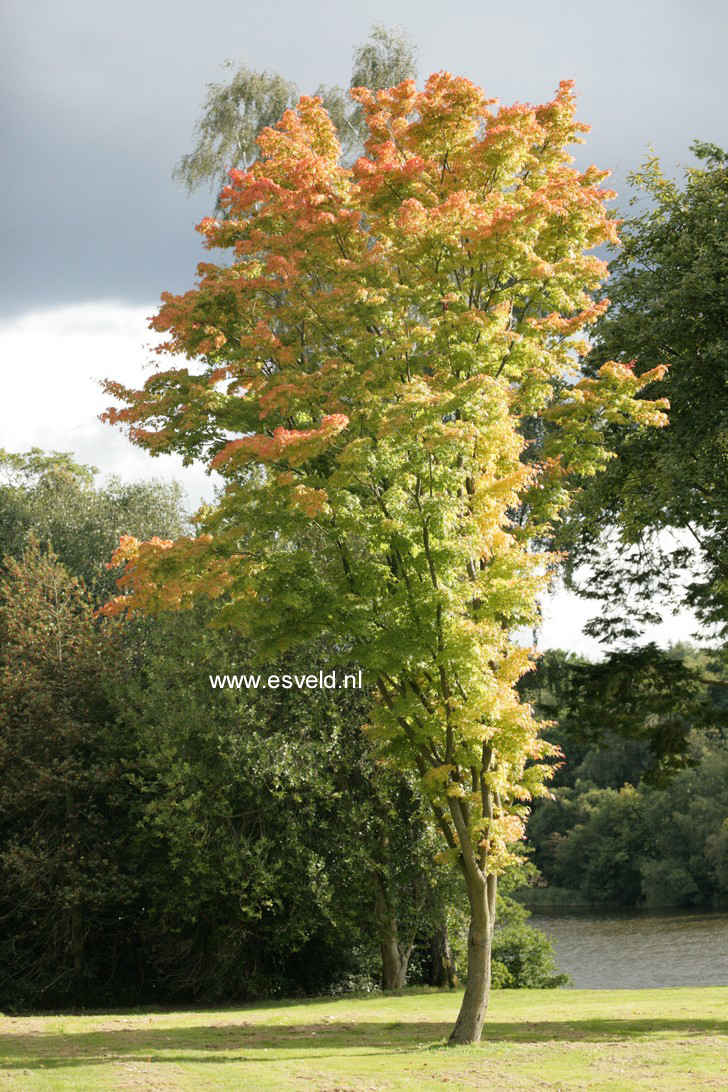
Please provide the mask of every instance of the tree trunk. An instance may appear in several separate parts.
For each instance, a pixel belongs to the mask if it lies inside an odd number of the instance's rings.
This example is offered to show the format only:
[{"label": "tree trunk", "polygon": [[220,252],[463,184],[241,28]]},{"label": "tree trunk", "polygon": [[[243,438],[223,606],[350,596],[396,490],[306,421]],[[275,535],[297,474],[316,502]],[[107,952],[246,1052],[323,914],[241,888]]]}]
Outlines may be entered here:
[{"label": "tree trunk", "polygon": [[382,960],[382,989],[386,991],[401,990],[405,985],[411,946],[403,948],[399,941],[396,917],[386,897],[380,880],[378,884],[375,912],[375,916]]},{"label": "tree trunk", "polygon": [[495,922],[495,902],[497,878],[494,874],[486,876],[479,872],[476,876],[466,871],[465,875],[469,898],[471,915],[468,939],[468,961],[466,986],[460,1011],[449,1042],[453,1044],[475,1043],[480,1040],[489,997],[491,974],[491,950],[493,930]]},{"label": "tree trunk", "polygon": [[409,955],[400,948],[396,941],[390,938],[389,943],[380,942],[382,958],[382,987],[384,991],[393,991],[403,989],[406,983],[406,979]]},{"label": "tree trunk", "polygon": [[433,936],[431,944],[431,962],[430,985],[441,988],[446,987],[452,989],[458,985],[458,978],[455,964],[450,947],[446,924],[444,920],[438,927]]}]

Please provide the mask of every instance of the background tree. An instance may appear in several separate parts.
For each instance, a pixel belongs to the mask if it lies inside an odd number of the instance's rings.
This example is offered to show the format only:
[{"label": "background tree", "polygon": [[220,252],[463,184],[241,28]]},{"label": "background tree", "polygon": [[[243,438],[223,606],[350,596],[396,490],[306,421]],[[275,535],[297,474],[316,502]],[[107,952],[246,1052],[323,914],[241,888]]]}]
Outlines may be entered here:
[{"label": "background tree", "polygon": [[[558,782],[572,784],[577,773],[593,775],[596,784],[605,776],[604,784],[645,781],[654,784],[667,782],[673,772],[686,764],[691,731],[715,725],[722,715],[721,703],[710,690],[725,686],[720,676],[711,684],[710,656],[697,654],[690,646],[677,646],[665,652],[652,643],[629,650],[613,650],[601,661],[594,663],[553,650],[547,651],[533,674],[523,679],[520,690],[545,718],[558,722],[551,735],[556,743],[569,745],[570,765],[557,775]],[[600,769],[593,756],[601,749],[611,757]]]},{"label": "background tree", "polygon": [[[253,70],[247,64],[228,61],[224,64],[232,73],[229,81],[209,85],[201,117],[196,126],[197,143],[193,151],[183,156],[173,171],[173,177],[191,193],[202,186],[213,186],[219,194],[215,212],[223,211],[219,193],[228,181],[228,172],[235,168],[247,169],[258,156],[257,138],[262,130],[277,123],[286,109],[295,105],[300,95],[296,85],[277,74]],[[416,49],[401,28],[388,29],[379,24],[373,24],[368,41],[354,50],[351,87],[385,88],[416,76]],[[365,130],[362,108],[350,99],[342,88],[320,85],[315,94],[321,97],[327,111],[337,130],[338,139],[347,153],[362,148]]]},{"label": "background tree", "polygon": [[725,899],[724,852],[725,791],[721,782],[726,759],[724,666],[716,655],[681,645],[666,653],[649,646],[629,653],[612,653],[603,663],[591,664],[553,652],[547,652],[523,690],[540,713],[560,722],[551,732],[562,752],[551,799],[538,801],[528,824],[528,841],[546,886],[523,893],[532,905],[575,903],[663,906],[719,906]]},{"label": "background tree", "polygon": [[[4,633],[2,655],[5,664],[2,826],[7,853],[0,882],[6,939],[0,950],[2,1003],[13,1005],[107,1002],[111,999],[247,998],[285,989],[288,993],[369,985],[380,975],[375,892],[387,901],[382,942],[399,935],[405,958],[384,967],[384,988],[400,986],[415,935],[421,945],[443,885],[433,873],[431,835],[422,818],[419,796],[400,779],[375,765],[358,727],[368,695],[356,690],[281,703],[243,692],[211,694],[208,672],[238,665],[249,654],[234,632],[210,631],[199,609],[193,615],[127,624],[112,646],[96,640],[98,657],[113,653],[114,665],[103,664],[84,682],[72,655],[59,662],[43,654],[43,633]],[[4,542],[20,555],[4,574],[6,601],[27,623],[48,591],[50,573],[61,592],[59,608],[72,636],[83,622],[63,598],[69,588],[91,609],[81,587],[61,565],[39,552],[29,527],[57,540],[91,582],[100,570],[105,585],[114,577],[105,570],[109,539],[122,527],[143,532],[185,523],[174,507],[178,492],[155,484],[105,487],[66,454],[37,452],[3,456],[7,482],[0,493]],[[67,858],[73,843],[59,822],[57,797],[67,773],[70,793],[93,782],[107,787],[111,809],[84,798],[78,819],[85,890],[110,893],[122,867],[113,913],[83,898],[81,971],[72,970],[62,935],[68,909],[61,877],[74,875]],[[47,710],[65,686],[83,707],[104,685],[104,725],[93,720],[59,739]],[[288,856],[271,863],[280,845],[306,865],[307,883],[287,866]],[[398,852],[380,853],[393,814]],[[305,672],[314,650],[278,668]],[[36,885],[38,899],[18,895],[22,882]],[[35,701],[16,705],[27,686]],[[31,868],[29,837],[39,858]],[[413,973],[420,980],[426,971],[419,960]],[[18,664],[34,664],[26,680]],[[344,861],[350,873],[346,881],[339,874]],[[17,582],[20,564],[26,584]]]},{"label": "background tree", "polygon": [[194,150],[181,158],[172,175],[191,192],[204,185],[215,185],[218,189],[225,183],[228,171],[233,167],[247,168],[257,157],[256,138],[262,128],[276,123],[286,109],[294,105],[298,98],[297,86],[275,73],[257,72],[244,63],[237,65],[228,59],[224,66],[233,72],[229,81],[209,85],[201,117],[196,126],[197,143]]},{"label": "background tree", "polygon": [[[142,545],[126,540],[117,556],[130,562],[123,580],[135,607],[185,606],[201,593],[224,599],[218,620],[241,627],[263,658],[326,634],[375,681],[382,699],[373,712],[374,732],[391,763],[417,770],[447,844],[465,879],[471,913],[467,985],[453,1041],[478,1040],[487,1003],[497,876],[513,857],[508,846],[523,832],[524,803],[537,793],[548,770],[539,760],[549,750],[513,685],[528,665],[528,653],[509,642],[510,630],[533,620],[545,560],[528,548],[564,507],[569,472],[593,473],[606,461],[603,428],[624,419],[661,424],[659,409],[633,396],[660,372],[637,377],[627,368],[607,363],[597,377],[572,385],[574,334],[600,312],[591,301],[604,265],[584,252],[613,235],[598,171],[571,169],[565,148],[579,138],[569,83],[545,106],[502,108],[495,115],[478,87],[445,73],[432,76],[419,94],[410,80],[384,92],[354,91],[364,110],[370,137],[353,173],[342,166],[333,126],[318,102],[305,98],[259,138],[261,158],[222,194],[228,218],[200,225],[210,246],[233,250],[232,266],[201,265],[199,287],[178,298],[167,295],[153,326],[170,334],[162,349],[200,361],[201,370],[174,367],[150,377],[142,392],[106,384],[127,407],[109,412],[144,447],[209,460],[225,477],[225,489],[194,540]],[[527,464],[521,422],[547,410],[556,427],[541,465]],[[513,512],[528,511],[514,527]]]},{"label": "background tree", "polygon": [[115,575],[108,570],[108,560],[122,533],[148,538],[157,535],[177,537],[190,527],[184,511],[184,494],[180,484],[155,481],[125,483],[114,477],[99,483],[96,468],[80,464],[68,453],[46,452],[35,449],[25,453],[10,453],[0,449],[0,554],[21,559],[31,533],[41,546],[51,546],[57,557],[72,575],[81,579],[101,603],[115,588]]},{"label": "background tree", "polygon": [[78,580],[71,577],[54,556],[31,541],[21,561],[9,560],[0,600],[0,918],[0,994],[6,1003],[56,1004],[60,999],[80,1003],[103,995],[104,985],[118,973],[121,980],[135,964],[135,947],[127,926],[138,881],[130,869],[127,812],[130,803],[122,775],[124,740],[115,723],[112,695],[122,660],[119,627],[93,620],[90,598]]},{"label": "background tree", "polygon": [[728,616],[728,257],[725,244],[728,227],[728,156],[713,144],[697,142],[692,146],[700,165],[686,169],[684,188],[663,176],[656,156],[631,178],[646,200],[645,210],[625,221],[620,229],[622,247],[611,263],[607,289],[612,306],[596,325],[592,369],[611,357],[631,364],[638,375],[661,364],[670,368],[660,387],[670,401],[670,428],[662,430],[623,429],[615,439],[619,456],[600,479],[592,481],[575,510],[567,542],[576,562],[587,563],[590,575],[579,583],[582,594],[601,601],[601,615],[590,623],[589,631],[600,637],[635,637],[644,623],[660,619],[655,603],[693,606],[701,620],[725,635]]},{"label": "background tree", "polygon": [[[200,604],[191,614],[159,617],[147,636],[134,681],[126,689],[122,717],[134,732],[135,752],[130,758],[131,775],[140,799],[136,870],[144,880],[143,942],[160,993],[214,1001],[282,992],[341,990],[349,982],[368,985],[381,974],[384,989],[402,988],[414,937],[428,928],[430,908],[441,892],[432,868],[433,840],[421,816],[422,803],[402,779],[375,765],[360,727],[371,696],[360,690],[313,690],[308,693],[267,689],[210,689],[209,672],[249,662],[251,647],[234,631],[207,628],[210,611]],[[262,673],[309,673],[316,649],[310,648],[265,667]]]}]

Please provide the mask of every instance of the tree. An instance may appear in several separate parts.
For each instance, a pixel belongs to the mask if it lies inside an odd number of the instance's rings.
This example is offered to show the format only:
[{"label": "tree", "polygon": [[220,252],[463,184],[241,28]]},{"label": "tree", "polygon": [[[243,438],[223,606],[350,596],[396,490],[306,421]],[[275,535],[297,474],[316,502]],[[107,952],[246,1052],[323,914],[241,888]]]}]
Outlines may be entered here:
[{"label": "tree", "polygon": [[645,622],[660,621],[654,601],[692,606],[702,621],[728,633],[728,258],[725,242],[728,231],[728,155],[712,144],[697,142],[692,147],[701,165],[687,169],[684,189],[665,177],[655,156],[631,180],[647,198],[647,207],[621,226],[622,247],[611,264],[607,289],[612,305],[596,326],[592,368],[612,357],[630,362],[638,376],[660,364],[669,368],[661,387],[671,404],[669,430],[622,429],[615,442],[619,456],[600,479],[590,483],[574,513],[566,544],[574,553],[574,561],[588,563],[590,576],[582,582],[581,592],[602,602],[601,614],[589,626],[598,637],[635,637]]},{"label": "tree", "polygon": [[154,481],[125,483],[114,477],[99,483],[96,468],[77,463],[69,453],[45,452],[35,448],[22,454],[0,450],[0,554],[21,559],[31,534],[43,546],[50,546],[70,574],[83,580],[99,601],[103,602],[114,589],[114,575],[108,571],[108,559],[121,534],[131,534],[144,538],[157,534],[179,536],[189,527],[183,508],[183,492],[179,484]]},{"label": "tree", "polygon": [[[201,117],[196,126],[197,143],[194,150],[181,158],[172,175],[191,193],[204,185],[215,186],[219,193],[228,180],[228,172],[232,169],[249,167],[258,156],[257,138],[262,130],[278,122],[286,109],[294,106],[299,97],[297,86],[276,73],[259,72],[242,63],[226,61],[225,66],[233,73],[228,81],[209,85]],[[365,86],[371,89],[385,88],[416,76],[416,51],[404,31],[398,28],[388,30],[380,24],[373,24],[368,41],[354,50],[351,87]],[[359,105],[351,102],[340,87],[328,88],[322,85],[316,90],[335,125],[341,145],[349,152],[361,146],[364,134],[363,113]],[[219,196],[216,212],[223,211]]]},{"label": "tree", "polygon": [[276,123],[286,109],[294,105],[298,98],[297,86],[275,73],[257,72],[243,62],[236,67],[229,59],[224,66],[233,71],[229,83],[209,84],[203,114],[196,126],[197,143],[194,151],[182,157],[173,172],[173,177],[191,192],[206,184],[223,185],[230,167],[247,167],[257,156],[256,138],[261,129]]},{"label": "tree", "polygon": [[[537,802],[527,828],[534,862],[551,888],[556,883],[557,892],[545,892],[545,899],[571,898],[636,905],[644,898],[648,906],[706,905],[722,897],[717,860],[722,852],[720,831],[724,806],[725,722],[726,694],[723,664],[716,655],[682,645],[663,652],[650,645],[627,652],[612,652],[602,663],[592,664],[549,650],[522,688],[541,714],[560,721],[552,733],[562,752],[550,799]],[[558,894],[558,888],[569,889],[569,896]]]},{"label": "tree", "polygon": [[[159,995],[219,1001],[282,992],[339,990],[348,978],[361,982],[377,976],[377,948],[381,957],[383,989],[402,987],[413,937],[423,925],[437,889],[432,877],[432,839],[420,816],[422,805],[403,778],[375,765],[359,726],[366,712],[368,694],[358,689],[316,689],[305,695],[290,689],[210,689],[209,671],[245,662],[246,644],[236,632],[207,629],[203,602],[191,613],[157,618],[140,655],[136,675],[124,691],[122,719],[135,741],[128,763],[139,801],[134,863],[143,885],[142,945]],[[308,648],[283,663],[266,665],[262,673],[308,675],[313,650]]]},{"label": "tree", "polygon": [[122,662],[119,626],[93,620],[90,598],[78,580],[72,578],[54,556],[31,542],[22,561],[8,560],[0,595],[0,917],[3,939],[0,943],[0,992],[6,1004],[50,1004],[62,999],[80,1003],[103,995],[104,984],[117,972],[134,964],[134,946],[128,933],[129,907],[139,883],[129,867],[126,815],[130,804],[122,773],[123,740],[115,722],[112,696]]},{"label": "tree", "polygon": [[[381,699],[371,713],[371,735],[391,764],[416,771],[446,844],[465,881],[470,909],[467,985],[452,1042],[478,1040],[488,999],[497,877],[514,857],[510,847],[522,834],[527,805],[549,772],[538,725],[514,687],[531,658],[509,640],[513,628],[533,621],[549,561],[536,547],[567,504],[571,475],[595,473],[608,459],[603,432],[613,422],[662,423],[659,407],[634,397],[660,370],[637,377],[625,366],[607,362],[596,377],[575,381],[577,332],[604,309],[592,301],[605,265],[587,251],[615,235],[604,206],[603,171],[572,169],[566,147],[579,139],[571,84],[563,83],[549,104],[498,108],[467,80],[439,72],[418,93],[412,80],[385,91],[353,90],[367,125],[366,153],[351,170],[343,166],[333,125],[318,99],[305,98],[259,138],[260,158],[248,171],[234,171],[222,197],[226,218],[200,224],[208,246],[232,252],[231,265],[201,264],[198,287],[178,297],[167,294],[152,326],[169,335],[160,352],[181,353],[196,364],[159,371],[138,392],[108,380],[107,391],[126,405],[107,414],[151,453],[175,450],[216,467],[226,481],[217,504],[203,517],[198,538],[142,544],[125,538],[115,558],[126,562],[121,595],[107,610],[183,608],[201,594],[219,600],[218,622],[240,628],[261,660],[326,634],[344,661],[359,663]],[[548,415],[552,425],[535,462],[530,459],[525,426]]]},{"label": "tree", "polygon": [[[552,650],[546,652],[533,675],[523,680],[520,691],[546,719],[559,721],[554,740],[563,748],[568,747],[568,760],[558,782],[585,776],[601,785],[613,784],[617,789],[627,780],[634,784],[641,780],[654,784],[667,782],[688,760],[690,732],[695,728],[712,726],[724,716],[707,687],[724,688],[724,680],[705,677],[711,669],[709,658],[684,645],[664,651],[652,644],[627,650],[613,650],[601,661],[593,663]],[[602,761],[598,760],[601,749],[606,753]]]},{"label": "tree", "polygon": [[[211,690],[208,672],[241,660],[246,648],[237,634],[206,629],[203,603],[192,613],[157,619],[142,652],[137,679],[127,687],[122,718],[134,735],[135,751],[130,757],[130,775],[139,797],[139,820],[134,840],[134,860],[144,887],[145,914],[140,927],[149,972],[159,996],[217,1002],[281,992],[330,989],[377,957],[374,936],[363,960],[352,949],[363,946],[360,924],[371,918],[373,898],[366,826],[370,810],[362,807],[362,788],[346,782],[355,779],[364,742],[345,732],[345,708],[326,689],[306,698],[275,690]],[[362,697],[353,690],[347,696],[353,709]]]},{"label": "tree", "polygon": [[728,891],[726,815],[728,746],[724,732],[697,729],[690,736],[690,765],[676,772],[669,786],[659,787],[647,782],[597,787],[583,767],[573,787],[556,787],[553,800],[539,802],[529,823],[528,834],[535,860],[554,897],[597,904],[662,907],[723,905]]},{"label": "tree", "polygon": [[642,863],[642,891],[648,906],[725,906],[728,894],[728,735],[723,727],[722,731],[696,731],[691,738],[692,766],[680,772],[667,790],[644,793],[646,822],[654,837],[655,849],[652,859]]}]

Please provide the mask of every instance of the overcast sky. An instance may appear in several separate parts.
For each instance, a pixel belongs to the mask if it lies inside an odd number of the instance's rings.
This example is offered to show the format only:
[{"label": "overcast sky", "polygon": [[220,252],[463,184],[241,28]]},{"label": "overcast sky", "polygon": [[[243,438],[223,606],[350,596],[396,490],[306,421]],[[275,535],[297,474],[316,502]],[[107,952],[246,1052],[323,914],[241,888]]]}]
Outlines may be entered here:
[{"label": "overcast sky", "polygon": [[164,291],[188,288],[198,243],[191,226],[210,210],[206,193],[187,198],[169,178],[172,167],[193,145],[192,132],[208,82],[221,80],[226,56],[282,73],[310,93],[320,83],[348,85],[353,47],[366,39],[372,21],[403,25],[419,47],[421,76],[445,68],[472,79],[503,101],[546,101],[562,78],[574,78],[580,97],[580,116],[594,127],[583,157],[613,171],[621,191],[626,172],[638,166],[650,141],[669,167],[689,159],[689,143],[697,137],[721,144],[728,138],[726,102],[728,5],[724,0],[560,0],[461,0],[456,4],[430,0],[369,0],[365,3],[239,0],[126,0],[113,4],[90,0],[3,0],[0,77],[5,107],[2,125],[4,250],[2,304],[5,313],[71,302],[106,299],[146,304]]},{"label": "overcast sky", "polygon": [[[200,253],[193,225],[212,209],[209,193],[184,194],[170,178],[173,165],[194,146],[193,131],[208,83],[223,79],[226,57],[279,72],[310,94],[320,83],[349,85],[352,49],[365,40],[372,22],[403,26],[419,48],[420,77],[442,68],[467,76],[504,101],[547,101],[562,78],[575,79],[582,119],[593,126],[578,161],[612,169],[621,207],[626,207],[626,174],[640,165],[651,143],[670,173],[690,160],[689,145],[696,138],[728,145],[728,113],[726,109],[728,4],[723,0],[615,0],[591,4],[578,0],[459,0],[458,5],[432,0],[369,0],[363,3],[241,0],[125,0],[124,4],[91,0],[1,0],[0,15],[1,145],[5,164],[1,179],[2,265],[0,296],[0,364],[3,369],[0,446],[21,451],[32,445],[69,450],[104,470],[139,478],[153,473],[183,477],[193,503],[210,487],[199,471],[181,472],[176,459],[153,462],[96,419],[104,404],[95,381],[105,375],[142,382],[145,362],[146,317],[154,311],[161,292],[190,288]],[[571,604],[572,621],[582,608]]]}]

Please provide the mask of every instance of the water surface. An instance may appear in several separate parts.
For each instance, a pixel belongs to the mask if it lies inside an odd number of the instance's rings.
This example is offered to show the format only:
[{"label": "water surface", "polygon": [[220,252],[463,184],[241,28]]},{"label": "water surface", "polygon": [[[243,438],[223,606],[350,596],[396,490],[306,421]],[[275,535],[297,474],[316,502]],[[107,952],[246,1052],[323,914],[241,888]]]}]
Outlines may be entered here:
[{"label": "water surface", "polygon": [[571,988],[660,988],[671,987],[728,986],[728,913],[684,911],[547,914],[542,911],[532,915],[528,923],[547,934],[555,944],[557,966],[572,976]]}]

